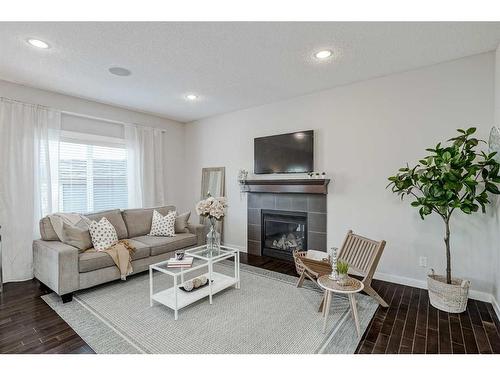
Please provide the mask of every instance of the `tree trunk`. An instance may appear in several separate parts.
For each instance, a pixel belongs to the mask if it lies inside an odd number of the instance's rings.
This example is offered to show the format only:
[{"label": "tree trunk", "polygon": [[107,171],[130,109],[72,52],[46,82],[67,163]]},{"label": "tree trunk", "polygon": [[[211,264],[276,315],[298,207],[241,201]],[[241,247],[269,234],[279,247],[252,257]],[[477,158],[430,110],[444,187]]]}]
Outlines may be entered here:
[{"label": "tree trunk", "polygon": [[446,280],[447,284],[451,284],[451,262],[450,241],[450,235],[449,218],[447,218],[446,220],[445,218],[445,223],[446,227],[444,240],[446,247]]}]

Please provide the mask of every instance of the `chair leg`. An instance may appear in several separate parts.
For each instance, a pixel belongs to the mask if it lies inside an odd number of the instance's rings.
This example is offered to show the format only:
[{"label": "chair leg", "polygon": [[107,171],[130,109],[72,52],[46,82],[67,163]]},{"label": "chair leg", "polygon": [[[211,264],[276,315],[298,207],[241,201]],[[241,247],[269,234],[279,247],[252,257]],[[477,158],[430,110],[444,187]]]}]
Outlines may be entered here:
[{"label": "chair leg", "polygon": [[297,288],[302,287],[306,274],[305,269],[301,274],[299,279],[296,285]]},{"label": "chair leg", "polygon": [[365,285],[365,288],[362,290],[365,292],[376,300],[380,305],[384,307],[388,307],[389,306],[371,286],[372,285]]}]

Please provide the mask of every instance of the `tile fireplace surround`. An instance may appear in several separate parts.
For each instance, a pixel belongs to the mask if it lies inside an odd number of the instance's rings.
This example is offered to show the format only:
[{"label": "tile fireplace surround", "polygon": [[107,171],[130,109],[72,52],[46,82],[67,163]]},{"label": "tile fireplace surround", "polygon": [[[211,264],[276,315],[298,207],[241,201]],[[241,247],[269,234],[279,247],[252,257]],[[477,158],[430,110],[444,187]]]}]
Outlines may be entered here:
[{"label": "tile fireplace surround", "polygon": [[278,193],[250,192],[247,199],[248,253],[255,255],[262,255],[261,234],[261,210],[297,211],[307,213],[307,237],[308,249],[327,251],[327,194],[293,193]]}]

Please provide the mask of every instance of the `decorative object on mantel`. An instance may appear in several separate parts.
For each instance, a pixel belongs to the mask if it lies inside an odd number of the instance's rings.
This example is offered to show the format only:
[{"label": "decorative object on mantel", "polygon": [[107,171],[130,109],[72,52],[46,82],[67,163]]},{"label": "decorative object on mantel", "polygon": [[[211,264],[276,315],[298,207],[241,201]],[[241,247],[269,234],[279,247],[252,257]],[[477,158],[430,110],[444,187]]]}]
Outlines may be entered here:
[{"label": "decorative object on mantel", "polygon": [[240,169],[238,172],[238,180],[240,183],[244,183],[247,179],[248,175],[248,171],[244,169]]},{"label": "decorative object on mantel", "polygon": [[240,169],[238,172],[238,181],[240,185],[240,188],[241,192],[246,192],[246,187],[245,183],[248,177],[248,171],[244,169]]},{"label": "decorative object on mantel", "polygon": [[445,226],[446,276],[440,276],[432,273],[427,277],[430,304],[441,310],[454,313],[460,313],[466,310],[470,281],[451,277],[450,221],[453,213],[457,208],[467,215],[477,212],[480,208],[485,214],[486,206],[490,201],[488,194],[500,194],[498,184],[500,184],[500,164],[496,161],[494,152],[487,154],[476,149],[479,143],[485,141],[472,137],[477,129],[473,127],[466,130],[458,129],[459,135],[449,140],[450,144],[443,146],[439,142],[436,147],[427,149],[431,153],[424,158],[414,167],[402,167],[395,176],[389,177],[389,185],[394,193],[401,197],[410,196],[415,199],[410,205],[419,208],[419,212],[422,219],[434,212],[443,219]]},{"label": "decorative object on mantel", "polygon": [[207,235],[207,251],[210,255],[220,250],[221,241],[221,237],[216,228],[216,221],[222,221],[224,216],[224,211],[227,206],[226,203],[225,198],[221,197],[215,198],[211,196],[209,191],[206,199],[200,201],[196,206],[196,211],[198,215],[208,218],[210,227],[209,231]]},{"label": "decorative object on mantel", "polygon": [[325,179],[326,177],[326,172],[309,172],[308,174],[307,172],[308,178],[313,179]]}]

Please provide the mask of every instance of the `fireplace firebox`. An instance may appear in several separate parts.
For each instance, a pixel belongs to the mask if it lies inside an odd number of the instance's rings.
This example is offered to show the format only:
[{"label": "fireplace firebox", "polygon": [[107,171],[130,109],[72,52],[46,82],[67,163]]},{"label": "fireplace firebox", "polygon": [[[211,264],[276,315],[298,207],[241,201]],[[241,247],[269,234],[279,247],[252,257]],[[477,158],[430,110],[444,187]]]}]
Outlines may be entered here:
[{"label": "fireplace firebox", "polygon": [[307,249],[307,212],[268,210],[261,210],[261,226],[262,254],[273,257],[286,260],[293,260],[292,254],[294,250],[302,251]]}]

